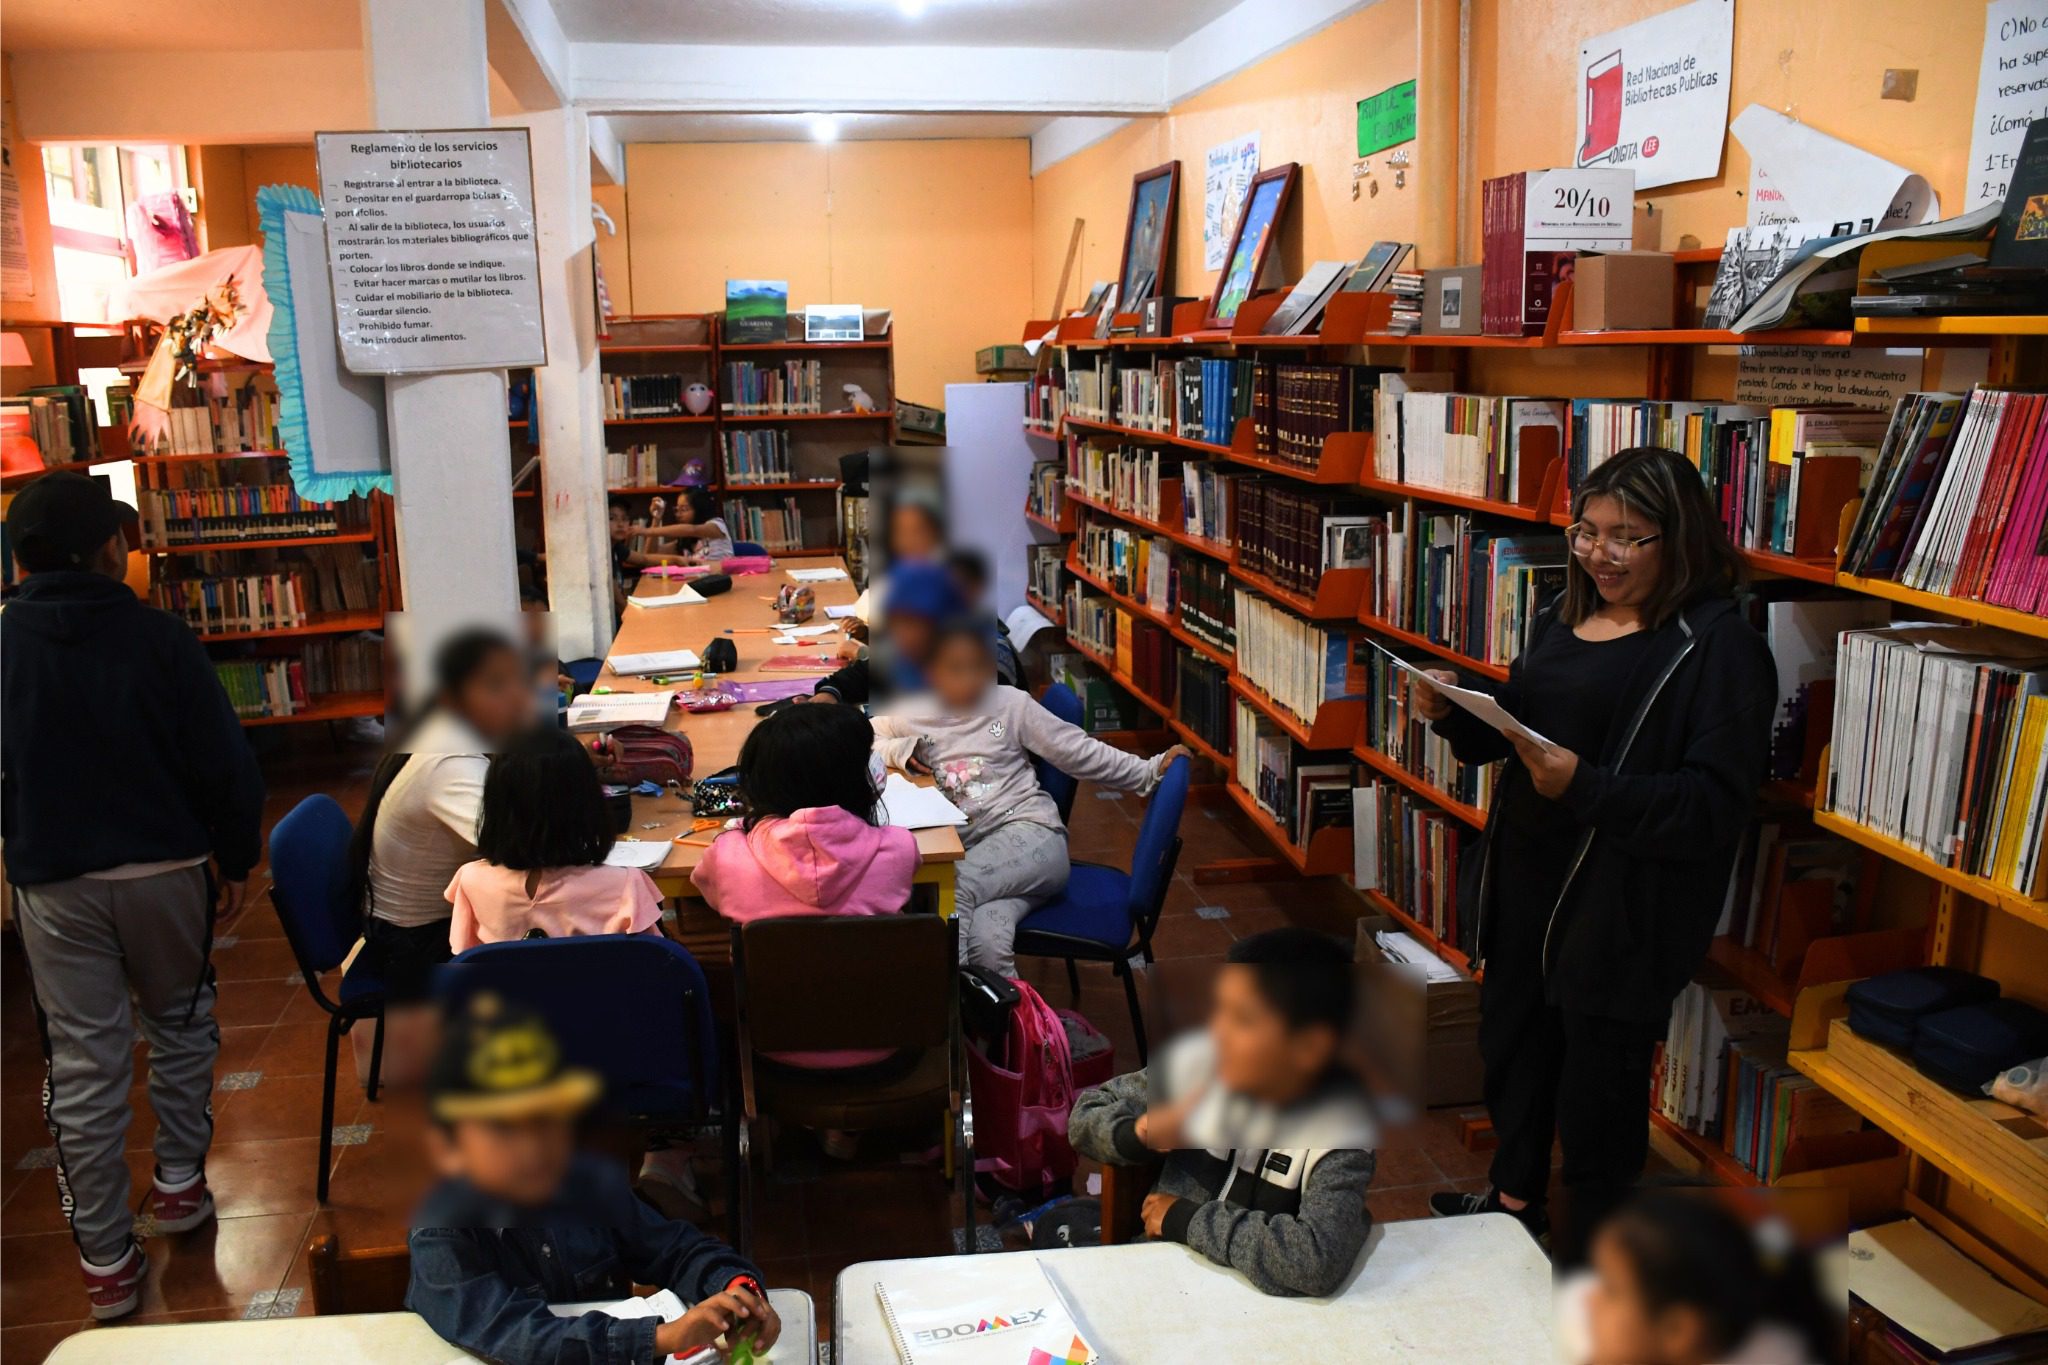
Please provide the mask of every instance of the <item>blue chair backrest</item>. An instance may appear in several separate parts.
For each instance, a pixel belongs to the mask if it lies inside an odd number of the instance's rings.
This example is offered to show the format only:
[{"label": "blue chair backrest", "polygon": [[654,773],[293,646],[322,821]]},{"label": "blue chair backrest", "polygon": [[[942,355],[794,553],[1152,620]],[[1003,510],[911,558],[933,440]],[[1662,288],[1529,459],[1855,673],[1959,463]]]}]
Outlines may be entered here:
[{"label": "blue chair backrest", "polygon": [[484,944],[467,950],[438,972],[437,984],[444,999],[458,1006],[479,991],[491,991],[542,1016],[555,1034],[567,1062],[597,1072],[605,1079],[607,1104],[632,1114],[705,1114],[718,1098],[718,1049],[708,990],[700,965],[682,945],[651,935],[605,935]]},{"label": "blue chair backrest", "polygon": [[[1032,762],[1039,784],[1054,800],[1063,821],[1069,819],[1079,780],[1063,772],[1047,760],[1034,755]],[[1039,699],[1040,705],[1068,724],[1080,725],[1082,717],[1082,705],[1078,696],[1065,684],[1056,682],[1047,687]]]},{"label": "blue chair backrest", "polygon": [[1189,786],[1191,765],[1186,757],[1173,760],[1149,799],[1132,857],[1130,910],[1136,921],[1156,914],[1163,900],[1178,851],[1178,830]]},{"label": "blue chair backrest", "polygon": [[348,853],[353,828],[347,815],[333,797],[317,794],[306,797],[280,820],[270,835],[271,896],[276,912],[303,970],[316,973],[329,971],[342,963],[362,931],[362,908],[347,897]]},{"label": "blue chair backrest", "polygon": [[595,686],[602,670],[603,662],[602,658],[586,658],[564,662],[561,670],[572,678],[581,689],[588,689]]},{"label": "blue chair backrest", "polygon": [[757,542],[747,541],[734,541],[732,553],[735,557],[751,556],[756,557],[766,556],[768,552],[763,545]]}]

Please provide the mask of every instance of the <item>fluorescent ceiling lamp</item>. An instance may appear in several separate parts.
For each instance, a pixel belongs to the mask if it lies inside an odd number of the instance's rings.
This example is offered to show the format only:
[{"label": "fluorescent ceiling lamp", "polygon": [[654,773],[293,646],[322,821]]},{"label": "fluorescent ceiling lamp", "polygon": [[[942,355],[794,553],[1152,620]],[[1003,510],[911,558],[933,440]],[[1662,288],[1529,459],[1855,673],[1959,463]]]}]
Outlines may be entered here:
[{"label": "fluorescent ceiling lamp", "polygon": [[836,141],[838,136],[838,123],[832,115],[820,113],[809,116],[811,133],[814,139],[822,143],[830,143]]},{"label": "fluorescent ceiling lamp", "polygon": [[901,14],[907,19],[915,20],[922,17],[927,7],[926,0],[897,0],[897,6]]}]

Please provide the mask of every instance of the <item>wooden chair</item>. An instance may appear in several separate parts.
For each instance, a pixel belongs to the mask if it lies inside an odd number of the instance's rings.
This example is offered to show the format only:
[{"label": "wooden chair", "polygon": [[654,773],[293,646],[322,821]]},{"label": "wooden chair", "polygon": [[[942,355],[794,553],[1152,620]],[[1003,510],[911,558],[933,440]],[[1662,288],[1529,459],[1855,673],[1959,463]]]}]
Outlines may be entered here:
[{"label": "wooden chair", "polygon": [[402,1312],[410,1273],[409,1249],[404,1244],[343,1252],[337,1237],[327,1232],[315,1236],[308,1246],[314,1315]]},{"label": "wooden chair", "polygon": [[1162,1163],[1156,1160],[1136,1165],[1102,1164],[1100,1190],[1102,1245],[1113,1245],[1134,1242],[1142,1235],[1142,1204],[1158,1177]]}]

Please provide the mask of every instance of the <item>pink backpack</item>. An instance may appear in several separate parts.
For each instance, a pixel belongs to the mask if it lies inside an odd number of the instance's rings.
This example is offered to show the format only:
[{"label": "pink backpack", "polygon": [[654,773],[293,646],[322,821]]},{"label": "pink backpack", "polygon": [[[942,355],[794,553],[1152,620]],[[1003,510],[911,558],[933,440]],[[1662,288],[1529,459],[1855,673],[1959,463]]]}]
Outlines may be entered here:
[{"label": "pink backpack", "polygon": [[[1002,1057],[992,1057],[971,1046],[968,1053],[975,1133],[976,1167],[1009,1190],[1042,1191],[1069,1181],[1077,1161],[1067,1137],[1068,1119],[1079,1091],[1105,1082],[1114,1072],[1113,1049],[1080,1014],[1054,1010],[1026,981],[1013,982],[1022,997],[1011,1013]],[[1089,1040],[1088,1054],[1077,1067],[1070,1033]]]}]

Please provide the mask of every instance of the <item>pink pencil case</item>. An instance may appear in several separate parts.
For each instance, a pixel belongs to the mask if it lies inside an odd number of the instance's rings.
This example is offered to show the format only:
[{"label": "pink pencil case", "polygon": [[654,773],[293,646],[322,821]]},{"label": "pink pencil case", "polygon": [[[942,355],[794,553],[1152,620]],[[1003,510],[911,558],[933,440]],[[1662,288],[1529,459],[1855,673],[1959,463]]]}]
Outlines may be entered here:
[{"label": "pink pencil case", "polygon": [[686,578],[704,575],[713,572],[712,565],[655,565],[642,570],[643,576],[651,576],[671,578]]},{"label": "pink pencil case", "polygon": [[733,556],[722,561],[721,567],[726,574],[736,576],[741,575],[764,574],[771,572],[775,564],[771,556]]}]

